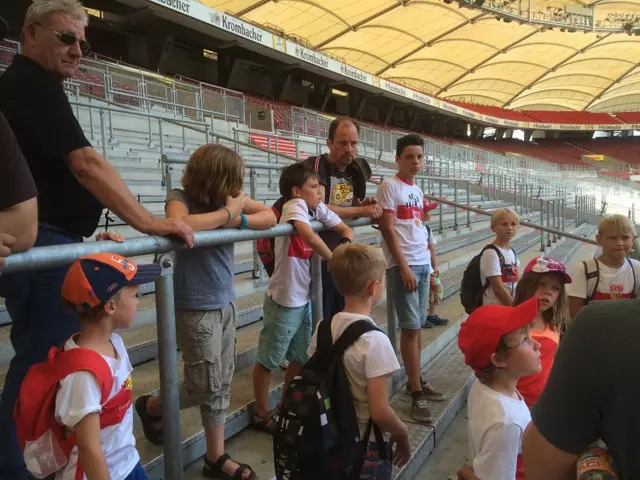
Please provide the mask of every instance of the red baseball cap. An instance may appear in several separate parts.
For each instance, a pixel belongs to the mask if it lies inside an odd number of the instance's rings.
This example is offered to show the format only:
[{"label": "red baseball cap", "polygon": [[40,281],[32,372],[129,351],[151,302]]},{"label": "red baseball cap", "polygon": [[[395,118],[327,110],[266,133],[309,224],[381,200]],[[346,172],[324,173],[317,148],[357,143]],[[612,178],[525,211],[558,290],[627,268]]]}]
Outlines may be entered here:
[{"label": "red baseball cap", "polygon": [[429,203],[429,201],[425,199],[423,202],[423,209],[425,212],[429,212],[435,209],[439,206],[439,203],[437,202]]},{"label": "red baseball cap", "polygon": [[524,273],[532,272],[539,273],[546,273],[555,272],[559,273],[563,276],[565,283],[572,283],[572,279],[566,270],[566,266],[562,263],[547,257],[539,256],[530,261],[525,268]]},{"label": "red baseball cap", "polygon": [[502,336],[526,326],[534,320],[539,310],[538,297],[534,297],[516,306],[490,305],[482,306],[473,311],[461,326],[458,337],[458,345],[465,358],[465,364],[469,365],[476,371],[482,370],[488,366],[491,360],[491,356],[496,350]]},{"label": "red baseball cap", "polygon": [[74,262],[67,273],[62,286],[62,298],[72,305],[79,312],[87,311],[108,300],[126,285],[139,285],[154,281],[161,275],[161,266],[157,264],[138,265],[132,261],[117,254],[101,253],[82,257]]}]

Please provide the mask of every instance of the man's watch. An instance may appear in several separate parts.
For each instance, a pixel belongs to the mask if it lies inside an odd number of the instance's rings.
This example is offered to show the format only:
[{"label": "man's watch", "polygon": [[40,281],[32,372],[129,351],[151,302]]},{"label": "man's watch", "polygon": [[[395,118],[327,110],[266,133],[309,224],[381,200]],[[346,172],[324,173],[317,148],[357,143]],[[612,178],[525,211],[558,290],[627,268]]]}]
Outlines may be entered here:
[{"label": "man's watch", "polygon": [[241,220],[241,222],[238,228],[241,230],[247,229],[249,225],[248,224],[248,220],[245,214],[244,213],[240,213],[239,216]]},{"label": "man's watch", "polygon": [[343,237],[339,240],[338,244],[339,246],[342,245],[347,244],[351,244],[352,242],[353,241],[349,238],[347,237]]}]

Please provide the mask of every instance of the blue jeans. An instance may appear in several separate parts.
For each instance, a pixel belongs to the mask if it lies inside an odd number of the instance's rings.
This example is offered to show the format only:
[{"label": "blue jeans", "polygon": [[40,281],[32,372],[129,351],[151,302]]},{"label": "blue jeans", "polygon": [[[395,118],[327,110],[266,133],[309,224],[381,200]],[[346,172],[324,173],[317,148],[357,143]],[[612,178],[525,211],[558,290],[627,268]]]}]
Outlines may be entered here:
[{"label": "blue jeans", "polygon": [[124,480],[147,480],[148,478],[143,468],[139,463],[134,469]]},{"label": "blue jeans", "polygon": [[[18,445],[12,414],[22,381],[31,366],[45,360],[50,347],[62,345],[70,336],[78,331],[79,327],[74,314],[63,309],[61,295],[61,286],[69,266],[41,270],[0,275],[0,296],[5,297],[6,307],[12,320],[10,339],[15,352],[6,375],[0,406],[0,480],[23,480],[28,474]],[[79,242],[81,238],[72,238],[42,226],[38,232],[35,246],[63,245]]]},{"label": "blue jeans", "polygon": [[420,330],[427,314],[429,297],[430,275],[431,268],[430,265],[411,265],[410,267],[418,283],[418,290],[411,292],[407,291],[402,282],[399,267],[393,267],[388,270],[388,278],[392,291],[395,308],[398,318],[399,328],[409,330]]}]

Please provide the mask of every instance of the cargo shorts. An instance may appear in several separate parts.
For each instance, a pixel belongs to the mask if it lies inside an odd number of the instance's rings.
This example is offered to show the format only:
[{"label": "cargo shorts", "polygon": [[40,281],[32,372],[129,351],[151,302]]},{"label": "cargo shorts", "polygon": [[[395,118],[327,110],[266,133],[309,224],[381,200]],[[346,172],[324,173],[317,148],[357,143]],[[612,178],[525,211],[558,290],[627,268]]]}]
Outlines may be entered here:
[{"label": "cargo shorts", "polygon": [[231,303],[226,307],[217,310],[201,311],[176,311],[176,328],[178,344],[183,354],[184,366],[184,378],[180,390],[180,409],[200,406],[202,422],[205,428],[224,425],[230,399],[229,390],[235,368],[236,348],[236,328],[237,314],[235,305]]}]

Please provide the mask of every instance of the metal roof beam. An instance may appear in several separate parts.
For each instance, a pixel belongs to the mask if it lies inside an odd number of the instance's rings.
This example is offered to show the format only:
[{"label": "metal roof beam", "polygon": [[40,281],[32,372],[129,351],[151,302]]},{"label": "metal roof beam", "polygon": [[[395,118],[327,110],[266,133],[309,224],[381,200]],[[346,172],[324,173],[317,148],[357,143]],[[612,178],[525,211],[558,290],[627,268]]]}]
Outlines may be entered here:
[{"label": "metal roof beam", "polygon": [[569,87],[558,87],[554,88],[543,89],[534,91],[521,96],[520,95],[519,99],[523,99],[529,96],[534,95],[541,93],[556,91],[562,91],[578,93],[592,98],[593,94],[589,93]]},{"label": "metal roof beam", "polygon": [[402,4],[404,3],[398,2],[362,20],[351,26],[347,24],[347,28],[315,46],[316,49],[320,49],[348,33],[356,30],[360,27],[373,20],[382,16],[391,11],[392,11],[404,5]]},{"label": "metal roof beam", "polygon": [[426,47],[431,46],[435,42],[443,38],[459,29],[480,19],[488,15],[486,14],[482,13],[472,18],[468,19],[464,22],[455,26],[443,33],[438,35],[427,42],[425,42],[406,54],[395,60],[391,62],[390,67],[387,67],[375,73],[379,76],[390,68],[394,67],[400,62],[404,61],[420,51]]},{"label": "metal roof beam", "polygon": [[580,59],[573,61],[564,63],[562,66],[571,65],[578,63],[589,61],[599,60],[604,61],[616,61],[626,63],[636,63],[630,60],[616,58],[606,57],[589,57],[591,58],[586,58]]},{"label": "metal roof beam", "polygon": [[440,86],[425,80],[421,78],[411,77],[397,76],[399,77],[386,77],[387,80],[399,80],[401,81],[406,80],[410,80],[419,82],[430,85],[430,86],[435,87],[434,91],[440,88]]},{"label": "metal roof beam", "polygon": [[630,74],[640,65],[640,63],[636,63],[622,74],[617,77],[608,85],[602,90],[600,94],[592,99],[584,108],[585,110],[592,106],[596,101],[601,99],[602,97],[610,88]]},{"label": "metal roof beam", "polygon": [[235,14],[237,17],[241,17],[266,4],[271,3],[272,0],[260,0],[255,3],[254,4],[247,7],[240,11],[239,11]]},{"label": "metal roof beam", "polygon": [[613,33],[610,33],[598,38],[593,42],[592,42],[582,49],[573,53],[553,66],[537,77],[519,91],[514,95],[512,96],[510,100],[503,105],[504,108],[512,104],[522,93],[530,88],[547,75],[552,72],[565,65],[570,60],[578,55],[583,52],[585,52],[590,48],[594,46],[610,36]]},{"label": "metal roof beam", "polygon": [[398,66],[410,63],[419,62],[433,62],[442,63],[454,66],[467,71],[469,70],[467,68],[457,63],[448,60],[444,60],[436,58],[418,58],[414,59],[409,59],[404,61],[400,63],[396,63],[393,67],[398,67]]},{"label": "metal roof beam", "polygon": [[441,44],[447,42],[455,41],[476,43],[477,44],[486,46],[494,50],[501,50],[497,47],[489,43],[477,40],[461,38],[446,38],[433,43],[435,46],[436,42],[437,44]]},{"label": "metal roof beam", "polygon": [[476,71],[484,68],[488,68],[496,65],[509,64],[519,64],[532,66],[537,67],[544,69],[549,68],[545,65],[539,64],[534,62],[524,61],[515,59],[513,60],[506,60],[483,65],[480,67],[476,68]]},{"label": "metal roof beam", "polygon": [[551,78],[550,77],[549,81],[564,77],[573,76],[591,76],[591,77],[603,79],[607,81],[611,81],[611,77],[606,77],[602,75],[587,72],[583,73],[574,72],[576,73],[571,73],[559,75]]},{"label": "metal roof beam", "polygon": [[435,94],[439,95],[455,84],[463,78],[470,72],[475,72],[476,70],[502,53],[505,53],[515,46],[531,37],[540,31],[539,30],[535,30],[529,33],[502,49],[496,52],[480,62],[474,66],[466,72],[453,80],[446,85],[440,90]]},{"label": "metal roof beam", "polygon": [[581,49],[567,45],[560,44],[551,42],[532,42],[524,45],[517,45],[510,50],[514,50],[519,48],[523,48],[535,45],[550,45],[556,47],[561,47],[577,51]]},{"label": "metal roof beam", "polygon": [[[487,95],[468,93],[462,94],[455,94],[455,93],[448,96],[443,97],[449,99],[451,98],[455,100],[453,97],[459,96],[460,97],[470,96],[484,98],[490,100],[499,104],[501,103],[501,100]],[[463,100],[458,100],[461,101],[465,101]],[[493,106],[495,105],[490,105]]]},{"label": "metal roof beam", "polygon": [[467,83],[473,82],[494,81],[499,81],[516,85],[520,87],[524,86],[524,84],[515,81],[497,77],[485,77],[483,78],[471,79],[456,83],[455,87],[458,87]]}]

